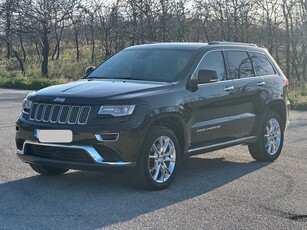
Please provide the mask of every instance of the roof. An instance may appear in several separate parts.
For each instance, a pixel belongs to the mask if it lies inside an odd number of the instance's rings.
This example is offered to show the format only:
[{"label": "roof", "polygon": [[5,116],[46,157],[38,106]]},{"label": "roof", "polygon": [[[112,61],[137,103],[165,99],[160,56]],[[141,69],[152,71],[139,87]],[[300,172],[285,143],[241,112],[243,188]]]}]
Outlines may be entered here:
[{"label": "roof", "polygon": [[212,41],[214,42],[205,43],[185,42],[175,42],[159,43],[145,44],[141,45],[137,45],[126,48],[127,49],[156,49],[168,49],[197,50],[204,48],[212,48],[217,46],[219,47],[230,48],[228,47],[235,48],[242,48],[242,47],[246,48],[250,48],[254,50],[258,50],[261,49],[261,48],[254,44],[244,43],[234,42],[230,42]]},{"label": "roof", "polygon": [[201,43],[183,42],[171,42],[167,43],[160,43],[146,44],[133,46],[126,48],[129,49],[136,49],[140,48],[145,49],[160,48],[165,49],[163,48],[176,49],[182,49],[197,50],[204,47],[208,45],[208,43]]}]

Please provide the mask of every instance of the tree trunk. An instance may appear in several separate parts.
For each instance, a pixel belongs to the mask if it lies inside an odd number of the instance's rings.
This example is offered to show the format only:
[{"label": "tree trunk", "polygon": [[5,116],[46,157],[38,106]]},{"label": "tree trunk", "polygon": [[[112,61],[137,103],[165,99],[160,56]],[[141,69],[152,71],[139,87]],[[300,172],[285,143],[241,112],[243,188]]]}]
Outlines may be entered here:
[{"label": "tree trunk", "polygon": [[23,43],[22,35],[20,31],[18,34],[19,39],[22,52],[23,56],[23,60],[25,63],[26,59],[26,55],[27,57],[26,53]]},{"label": "tree trunk", "polygon": [[304,58],[303,65],[303,74],[304,80],[307,80],[307,56],[306,53]]},{"label": "tree trunk", "polygon": [[93,38],[92,43],[92,48],[91,55],[91,59],[93,66],[95,63],[95,41]]},{"label": "tree trunk", "polygon": [[74,28],[74,31],[75,35],[74,33],[75,37],[74,35],[75,39],[76,54],[76,58],[79,63],[80,57],[79,42],[78,34],[78,30],[75,26]]},{"label": "tree trunk", "polygon": [[9,0],[5,2],[5,8],[6,14],[5,12],[6,17],[5,33],[6,43],[7,49],[6,58],[9,59],[11,58],[11,53],[12,53],[10,41],[11,25],[11,19],[12,13],[10,4],[11,4]]},{"label": "tree trunk", "polygon": [[42,36],[42,55],[43,59],[41,65],[41,73],[43,77],[48,77],[48,60],[50,48],[49,46],[48,33],[46,27],[44,30],[44,34]]},{"label": "tree trunk", "polygon": [[41,56],[40,55],[39,45],[37,41],[35,41],[35,47],[37,55],[37,56]]},{"label": "tree trunk", "polygon": [[22,59],[20,58],[17,51],[15,50],[13,51],[14,55],[18,61],[20,68],[22,74],[25,75],[25,71]]},{"label": "tree trunk", "polygon": [[60,44],[63,31],[64,27],[62,27],[60,28],[60,32],[59,34],[56,28],[55,32],[56,44],[54,51],[52,55],[52,60],[57,59],[55,60],[59,60],[60,52]]},{"label": "tree trunk", "polygon": [[283,6],[283,13],[285,18],[286,28],[286,75],[289,79],[290,77],[290,46],[290,31],[289,24],[288,13],[286,9],[286,4],[284,1],[282,8]]}]

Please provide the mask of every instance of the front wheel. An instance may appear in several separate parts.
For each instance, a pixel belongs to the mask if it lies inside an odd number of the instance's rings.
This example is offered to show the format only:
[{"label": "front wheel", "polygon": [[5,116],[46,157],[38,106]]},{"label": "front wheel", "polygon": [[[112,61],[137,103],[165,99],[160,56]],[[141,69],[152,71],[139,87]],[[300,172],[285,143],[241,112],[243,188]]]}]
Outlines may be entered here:
[{"label": "front wheel", "polygon": [[30,164],[31,168],[36,172],[42,175],[61,175],[68,171],[68,169],[54,167],[46,166],[42,165]]},{"label": "front wheel", "polygon": [[280,118],[278,114],[272,111],[269,111],[265,119],[264,124],[261,131],[257,141],[254,143],[249,145],[249,150],[251,155],[255,160],[269,162],[267,161],[272,161],[276,160],[279,156],[281,152],[283,144],[284,136],[284,127]]},{"label": "front wheel", "polygon": [[137,163],[135,171],[133,177],[133,182],[139,186],[146,189],[153,190],[158,190],[163,189],[169,186],[173,180],[175,176],[177,169],[177,165],[179,161],[180,151],[178,140],[174,132],[167,128],[158,126],[154,126],[156,127],[152,127],[145,139],[145,141]]}]

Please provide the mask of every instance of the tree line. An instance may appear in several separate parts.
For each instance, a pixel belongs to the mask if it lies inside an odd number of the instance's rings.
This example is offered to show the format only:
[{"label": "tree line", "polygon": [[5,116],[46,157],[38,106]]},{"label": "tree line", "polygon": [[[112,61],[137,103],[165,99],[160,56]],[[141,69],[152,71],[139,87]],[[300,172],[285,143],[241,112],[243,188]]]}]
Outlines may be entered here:
[{"label": "tree line", "polygon": [[74,49],[72,58],[79,62],[81,57],[81,47],[85,45],[89,47],[92,64],[97,63],[96,56],[105,58],[126,47],[132,45],[156,42],[195,42],[230,41],[252,43],[266,47],[290,79],[307,80],[307,56],[306,52],[307,42],[307,0],[301,0],[163,0],[114,0],[106,1],[93,0],[87,1],[75,0],[0,0],[0,59],[15,59],[21,72],[25,73],[27,60],[39,57],[42,77],[48,77],[48,66],[51,61],[60,59],[63,54],[63,47],[70,45]]}]

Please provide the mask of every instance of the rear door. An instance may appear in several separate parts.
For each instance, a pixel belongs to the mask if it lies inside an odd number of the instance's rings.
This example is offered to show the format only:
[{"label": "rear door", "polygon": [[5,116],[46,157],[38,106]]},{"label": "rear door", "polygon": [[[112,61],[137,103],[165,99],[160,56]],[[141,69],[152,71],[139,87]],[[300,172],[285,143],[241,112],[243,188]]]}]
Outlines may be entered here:
[{"label": "rear door", "polygon": [[236,124],[234,128],[235,136],[237,138],[247,137],[253,135],[253,129],[255,125],[256,121],[256,112],[259,101],[262,96],[261,91],[259,87],[263,79],[255,77],[255,72],[249,55],[247,51],[233,50],[225,51],[225,56],[227,60],[227,67],[230,79],[234,79],[234,85],[235,89],[233,92],[235,98],[236,96],[236,113],[239,119],[239,123]]}]

